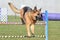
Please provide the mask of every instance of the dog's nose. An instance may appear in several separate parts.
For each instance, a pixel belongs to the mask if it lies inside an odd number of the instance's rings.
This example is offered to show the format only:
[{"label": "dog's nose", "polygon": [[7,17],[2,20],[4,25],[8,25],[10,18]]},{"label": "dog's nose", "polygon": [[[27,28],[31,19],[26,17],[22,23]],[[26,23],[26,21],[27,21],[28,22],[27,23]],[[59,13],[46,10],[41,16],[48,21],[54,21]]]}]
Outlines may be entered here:
[{"label": "dog's nose", "polygon": [[38,18],[39,17],[35,16],[36,20],[38,20]]},{"label": "dog's nose", "polygon": [[37,16],[34,17],[37,18]]}]

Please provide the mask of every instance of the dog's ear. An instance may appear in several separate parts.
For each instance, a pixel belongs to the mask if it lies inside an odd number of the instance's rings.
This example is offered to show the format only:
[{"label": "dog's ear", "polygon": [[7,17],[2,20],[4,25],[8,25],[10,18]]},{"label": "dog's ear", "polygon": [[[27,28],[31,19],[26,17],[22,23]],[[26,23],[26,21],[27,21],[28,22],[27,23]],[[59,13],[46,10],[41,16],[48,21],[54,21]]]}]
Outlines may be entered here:
[{"label": "dog's ear", "polygon": [[42,8],[40,8],[39,10],[40,12]]},{"label": "dog's ear", "polygon": [[10,3],[9,1],[8,5],[12,4]]},{"label": "dog's ear", "polygon": [[37,10],[37,7],[35,5],[33,10],[34,14]]},{"label": "dog's ear", "polygon": [[34,10],[37,10],[37,6],[36,7],[35,5]]}]

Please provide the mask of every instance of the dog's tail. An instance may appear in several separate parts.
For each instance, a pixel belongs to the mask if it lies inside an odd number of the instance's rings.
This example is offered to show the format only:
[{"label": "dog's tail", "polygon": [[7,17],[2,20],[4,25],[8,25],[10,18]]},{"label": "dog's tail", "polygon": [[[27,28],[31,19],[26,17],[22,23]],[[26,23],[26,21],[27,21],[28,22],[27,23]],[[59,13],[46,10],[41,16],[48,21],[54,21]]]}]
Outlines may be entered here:
[{"label": "dog's tail", "polygon": [[12,10],[16,13],[20,13],[20,10],[15,7],[12,3],[8,3],[8,4]]}]

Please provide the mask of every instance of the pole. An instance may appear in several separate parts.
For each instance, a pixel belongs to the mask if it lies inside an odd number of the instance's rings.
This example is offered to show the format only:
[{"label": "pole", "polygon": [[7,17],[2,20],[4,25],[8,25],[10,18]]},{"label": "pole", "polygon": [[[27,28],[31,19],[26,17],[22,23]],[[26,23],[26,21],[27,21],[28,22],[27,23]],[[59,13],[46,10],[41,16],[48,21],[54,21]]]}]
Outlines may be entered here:
[{"label": "pole", "polygon": [[49,11],[45,10],[45,24],[46,22],[45,29],[45,33],[46,37],[45,40],[48,40],[48,12]]}]

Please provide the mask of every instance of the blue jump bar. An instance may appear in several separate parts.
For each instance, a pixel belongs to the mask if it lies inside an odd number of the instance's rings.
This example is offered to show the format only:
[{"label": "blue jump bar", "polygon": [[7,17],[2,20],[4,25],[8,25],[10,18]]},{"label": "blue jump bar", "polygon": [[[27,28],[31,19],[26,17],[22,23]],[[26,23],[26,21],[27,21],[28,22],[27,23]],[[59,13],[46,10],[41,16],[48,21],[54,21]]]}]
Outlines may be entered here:
[{"label": "blue jump bar", "polygon": [[45,33],[46,37],[45,40],[48,40],[48,12],[49,11],[45,10],[45,24],[46,22],[45,29]]}]

